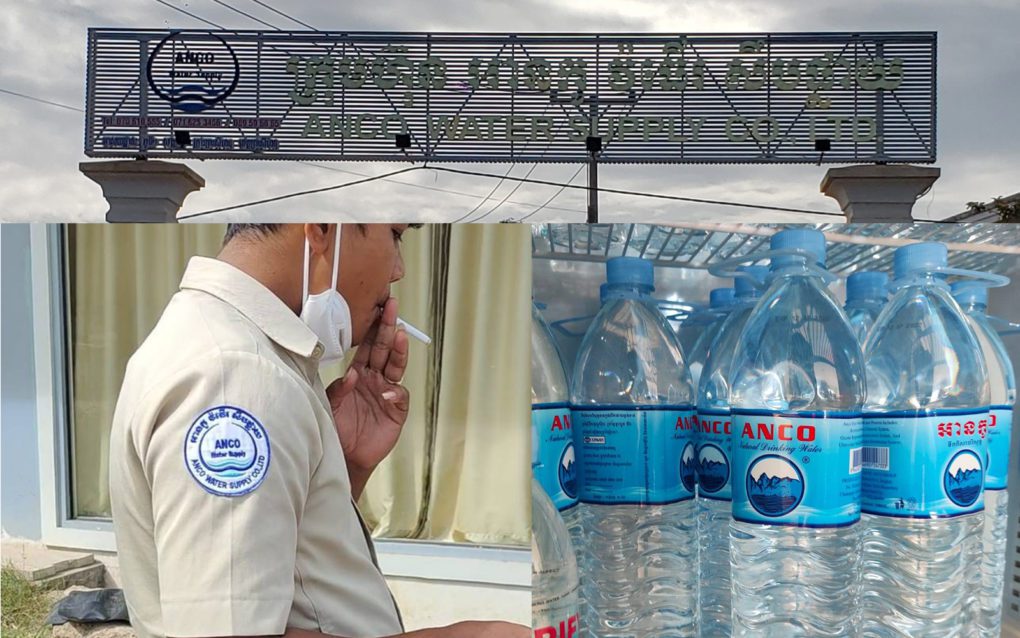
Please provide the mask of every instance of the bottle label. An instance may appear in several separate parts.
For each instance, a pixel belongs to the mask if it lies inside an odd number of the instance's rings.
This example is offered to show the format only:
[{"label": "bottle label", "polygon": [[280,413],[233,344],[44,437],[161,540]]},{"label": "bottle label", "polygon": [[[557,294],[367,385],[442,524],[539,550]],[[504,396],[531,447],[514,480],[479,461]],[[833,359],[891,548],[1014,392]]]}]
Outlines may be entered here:
[{"label": "bottle label", "polygon": [[534,638],[575,638],[579,635],[579,624],[578,613],[574,614],[557,619],[535,618]]},{"label": "bottle label", "polygon": [[570,407],[568,403],[556,403],[534,404],[532,408],[532,426],[538,433],[538,465],[533,467],[533,474],[558,510],[563,511],[577,504],[577,480],[574,448],[572,435]]},{"label": "bottle label", "polygon": [[717,409],[699,409],[697,413],[696,427],[698,496],[708,499],[726,501],[731,501],[731,419],[729,410]]},{"label": "bottle label", "polygon": [[839,527],[854,524],[860,517],[861,461],[863,426],[860,413],[784,412],[733,409],[731,413],[733,435],[732,466],[732,512],[735,519],[747,523],[809,527]]},{"label": "bottle label", "polygon": [[988,444],[987,473],[985,481],[985,489],[1002,490],[1007,488],[1011,434],[1013,414],[1013,407],[1006,405],[995,405],[991,406],[987,440]]},{"label": "bottle label", "polygon": [[695,416],[693,406],[677,405],[634,406],[599,406],[573,407],[576,447],[580,472],[579,499],[583,503],[652,505],[673,503],[693,498],[694,493],[696,456],[693,439]]},{"label": "bottle label", "polygon": [[865,443],[863,463],[862,510],[868,514],[909,518],[937,518],[959,516],[984,510],[983,489],[985,477],[987,448],[986,440],[989,418],[987,409],[965,410],[939,410],[899,411],[865,414]]}]

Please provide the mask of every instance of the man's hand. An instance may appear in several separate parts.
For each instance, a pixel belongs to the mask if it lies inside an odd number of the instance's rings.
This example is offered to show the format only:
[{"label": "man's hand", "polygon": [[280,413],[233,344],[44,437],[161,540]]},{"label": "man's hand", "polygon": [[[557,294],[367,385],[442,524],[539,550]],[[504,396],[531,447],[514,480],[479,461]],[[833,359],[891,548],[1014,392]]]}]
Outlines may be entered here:
[{"label": "man's hand", "polygon": [[386,303],[380,316],[358,348],[355,358],[344,377],[335,381],[326,389],[342,449],[344,453],[355,499],[359,497],[371,473],[395,445],[408,415],[409,393],[400,383],[407,367],[409,342],[405,331],[396,325],[398,303],[395,298],[391,298]]}]

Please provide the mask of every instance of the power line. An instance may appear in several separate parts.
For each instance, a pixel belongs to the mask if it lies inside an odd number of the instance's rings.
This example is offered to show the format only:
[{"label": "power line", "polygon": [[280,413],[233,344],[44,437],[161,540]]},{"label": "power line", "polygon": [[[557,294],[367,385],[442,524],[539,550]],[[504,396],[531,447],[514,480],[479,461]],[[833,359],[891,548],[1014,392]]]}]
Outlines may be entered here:
[{"label": "power line", "polygon": [[478,202],[475,207],[465,214],[452,221],[451,223],[458,223],[469,217],[473,214],[493,196],[496,191],[504,182],[507,177],[516,165],[514,162],[504,175],[487,195]]},{"label": "power line", "polygon": [[305,27],[313,31],[319,31],[318,29],[288,14],[273,7],[267,3],[263,2],[260,0],[251,0],[255,3],[295,23]]},{"label": "power line", "polygon": [[[472,193],[451,189],[406,182],[393,179],[381,179],[383,181],[408,187],[455,195],[475,199],[480,196],[476,193]],[[320,168],[326,170],[342,173],[360,176],[370,176],[365,173],[339,168],[304,160],[291,160],[299,164]],[[551,206],[547,206],[548,209],[574,213],[584,213],[584,210],[563,207]],[[508,200],[506,202],[515,205],[532,207],[540,205],[533,202]]]},{"label": "power line", "polygon": [[153,0],[153,1],[200,21],[204,23],[220,29],[226,29],[223,26],[208,20],[188,11],[163,0]]},{"label": "power line", "polygon": [[[525,183],[518,181],[516,185],[503,198],[503,199],[482,215],[470,222],[478,222],[490,215],[507,202],[512,195]],[[535,163],[530,167],[528,171],[524,176],[526,178],[530,177],[539,164]],[[501,179],[500,184],[504,181]]]},{"label": "power line", "polygon": [[81,113],[85,113],[83,109],[68,105],[20,93],[6,89],[0,88],[0,92],[12,95],[33,101],[74,111]]},{"label": "power line", "polygon": [[[601,193],[617,194],[695,203],[730,206],[736,207],[828,216],[844,217],[842,213],[789,208],[729,201],[686,197],[671,195],[600,187],[594,190]],[[549,185],[584,190],[591,190],[586,186],[558,183],[553,181],[513,177],[506,177],[506,179],[523,181],[529,183]],[[442,167],[430,166],[432,170],[464,175],[497,178],[501,177],[495,174]]]},{"label": "power line", "polygon": [[258,23],[276,30],[282,30],[277,26],[262,20],[227,3],[222,0],[212,0],[213,2],[250,19]]},{"label": "power line", "polygon": [[581,172],[585,168],[586,164],[582,164],[568,181],[567,183],[562,186],[543,204],[527,215],[516,221],[522,222],[528,219],[544,209],[566,189]]},{"label": "power line", "polygon": [[413,166],[384,174],[322,188],[300,191],[270,198],[203,211],[180,216],[177,220],[182,220],[222,212],[274,202],[306,195],[331,191],[374,181],[399,174],[422,169],[425,166]]}]

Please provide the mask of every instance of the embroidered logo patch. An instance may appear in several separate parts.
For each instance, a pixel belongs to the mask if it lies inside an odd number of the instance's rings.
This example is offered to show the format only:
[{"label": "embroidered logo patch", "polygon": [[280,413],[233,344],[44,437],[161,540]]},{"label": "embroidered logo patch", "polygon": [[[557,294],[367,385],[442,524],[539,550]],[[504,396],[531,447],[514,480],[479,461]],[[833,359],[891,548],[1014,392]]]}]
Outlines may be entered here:
[{"label": "embroidered logo patch", "polygon": [[270,465],[270,444],[267,432],[258,420],[243,409],[225,405],[208,409],[197,417],[188,430],[184,448],[185,464],[192,477],[208,492],[218,496],[233,497],[245,495],[255,490],[265,478]]}]

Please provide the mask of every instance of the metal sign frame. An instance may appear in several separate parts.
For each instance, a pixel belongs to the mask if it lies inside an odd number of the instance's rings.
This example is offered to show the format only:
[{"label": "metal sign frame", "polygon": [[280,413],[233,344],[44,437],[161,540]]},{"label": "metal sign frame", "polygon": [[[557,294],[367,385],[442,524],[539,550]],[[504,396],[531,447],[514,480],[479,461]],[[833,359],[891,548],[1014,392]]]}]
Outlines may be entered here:
[{"label": "metal sign frame", "polygon": [[188,158],[451,162],[587,162],[595,152],[597,163],[932,163],[936,157],[936,33],[928,32],[723,34],[504,34],[92,29],[88,33],[85,152],[90,157],[165,157]]}]

